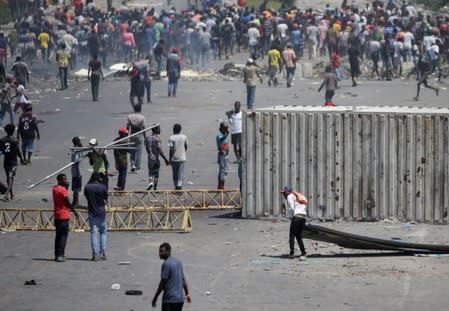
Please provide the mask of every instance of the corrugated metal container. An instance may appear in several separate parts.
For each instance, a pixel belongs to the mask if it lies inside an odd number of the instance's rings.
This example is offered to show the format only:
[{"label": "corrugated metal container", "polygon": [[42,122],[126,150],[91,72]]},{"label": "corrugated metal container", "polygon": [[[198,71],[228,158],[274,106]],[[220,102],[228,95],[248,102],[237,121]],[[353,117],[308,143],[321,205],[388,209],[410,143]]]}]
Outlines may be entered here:
[{"label": "corrugated metal container", "polygon": [[330,219],[342,218],[357,220],[372,220],[395,219],[403,221],[432,222],[447,222],[449,171],[448,158],[449,140],[449,109],[405,107],[350,107],[278,106],[245,113],[243,124],[243,204],[242,213],[243,217],[275,216],[280,214],[283,200],[279,191],[284,184],[291,184],[295,190],[304,193],[309,200],[309,216]]}]

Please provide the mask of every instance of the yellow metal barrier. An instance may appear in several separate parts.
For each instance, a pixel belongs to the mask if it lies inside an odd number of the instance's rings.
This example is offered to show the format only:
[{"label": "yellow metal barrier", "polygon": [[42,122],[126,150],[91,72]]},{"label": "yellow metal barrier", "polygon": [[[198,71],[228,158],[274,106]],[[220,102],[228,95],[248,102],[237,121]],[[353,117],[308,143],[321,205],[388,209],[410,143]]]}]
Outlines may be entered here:
[{"label": "yellow metal barrier", "polygon": [[[241,209],[241,193],[237,190],[159,190],[155,191],[115,191],[109,192],[107,215],[108,219],[108,231],[155,231],[188,232],[192,231],[192,224],[190,210],[237,209]],[[54,230],[53,217],[53,209],[36,208],[32,209],[5,208],[0,210],[0,230],[30,230],[45,231]],[[88,218],[86,210],[79,209],[80,219],[72,218],[70,226],[72,230],[89,230]]]},{"label": "yellow metal barrier", "polygon": [[241,195],[239,190],[181,190],[177,191],[171,190],[158,190],[156,191],[115,191],[109,192],[109,196],[108,201],[110,206],[116,208],[147,208],[156,209],[160,208],[165,209],[181,208],[186,209],[241,209]]},{"label": "yellow metal barrier", "polygon": [[[174,208],[169,210],[137,208],[130,209],[116,208],[107,208],[108,228],[109,231],[149,231],[192,232],[192,225],[190,211],[187,209]],[[53,209],[28,209],[6,208],[0,210],[0,229],[5,230],[25,230],[48,231],[54,230],[53,217]],[[79,220],[72,215],[70,227],[73,231],[81,230],[89,231],[88,216],[86,210],[78,210],[79,214]]]}]

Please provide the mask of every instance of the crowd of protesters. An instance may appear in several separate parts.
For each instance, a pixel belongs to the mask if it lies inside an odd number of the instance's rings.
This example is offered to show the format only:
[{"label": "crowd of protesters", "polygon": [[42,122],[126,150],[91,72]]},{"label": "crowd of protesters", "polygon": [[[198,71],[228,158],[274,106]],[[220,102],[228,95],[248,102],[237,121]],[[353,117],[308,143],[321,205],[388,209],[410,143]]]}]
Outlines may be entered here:
[{"label": "crowd of protesters", "polygon": [[[369,77],[387,80],[415,74],[418,81],[416,100],[418,100],[422,84],[439,94],[439,88],[427,84],[430,75],[440,80],[446,76],[444,71],[449,61],[449,16],[429,15],[405,1],[343,1],[339,8],[327,5],[323,8],[305,9],[283,4],[279,10],[269,9],[266,1],[259,7],[247,7],[244,0],[232,5],[203,1],[200,8],[187,3],[187,8],[178,11],[175,7],[158,11],[144,6],[131,9],[124,3],[115,9],[109,0],[107,11],[100,10],[92,0],[74,0],[70,6],[56,7],[52,14],[37,6],[29,9],[22,17],[17,19],[12,30],[0,33],[0,73],[1,95],[0,127],[8,113],[10,124],[20,124],[22,117],[15,121],[14,112],[23,109],[25,119],[37,123],[25,95],[30,76],[28,68],[38,61],[48,63],[57,60],[61,79],[61,89],[67,88],[67,70],[89,62],[89,76],[92,82],[93,101],[98,100],[98,83],[102,66],[124,61],[130,63],[147,58],[145,85],[147,92],[147,103],[151,102],[151,85],[150,74],[153,69],[155,79],[160,79],[164,61],[169,75],[168,97],[176,97],[177,81],[180,77],[181,63],[193,65],[197,69],[208,68],[210,62],[219,58],[230,59],[234,53],[247,53],[248,59],[244,72],[248,92],[247,109],[253,109],[257,77],[262,82],[260,61],[267,59],[267,81],[269,86],[278,86],[280,82],[279,74],[285,69],[286,87],[292,87],[295,74],[296,61],[301,60],[313,62],[322,61],[326,64],[326,78],[321,87],[326,86],[325,105],[333,106],[332,98],[339,81],[349,73],[354,87],[358,85],[357,80],[362,73],[362,63],[370,67],[364,74]],[[37,125],[33,125],[33,130],[29,130],[25,136],[29,136],[22,144],[22,152],[28,156],[23,159],[23,164],[30,164],[34,138],[39,136]],[[131,102],[134,107],[134,97],[138,96],[140,107],[143,102],[143,92],[134,92],[131,86]],[[142,69],[134,65],[137,72],[130,77],[142,77]],[[408,63],[409,72],[405,72],[403,63]],[[8,65],[8,58],[15,61]],[[9,69],[13,75],[7,76]]]},{"label": "crowd of protesters", "polygon": [[[290,42],[298,60],[305,57],[311,60],[328,55],[330,60],[340,59],[349,56],[353,81],[360,74],[359,61],[372,60],[372,75],[388,80],[403,74],[403,62],[417,62],[420,55],[431,63],[432,72],[438,73],[442,59],[448,59],[449,35],[448,17],[426,15],[410,3],[395,1],[350,2],[344,1],[340,7],[334,8],[329,5],[323,8],[307,9],[284,5],[277,11],[268,8],[266,1],[258,8],[245,6],[244,0],[235,5],[219,5],[206,1],[202,1],[202,9],[190,6],[180,11],[174,7],[156,12],[154,8],[143,7],[130,9],[124,4],[114,9],[108,1],[108,11],[100,11],[93,1],[74,0],[73,7],[58,7],[51,18],[41,9],[36,9],[33,14],[26,14],[15,23],[14,30],[0,41],[0,50],[8,43],[12,59],[19,53],[30,66],[39,55],[45,63],[63,43],[66,51],[70,54],[70,67],[75,68],[81,57],[83,64],[95,55],[99,56],[103,66],[122,60],[128,62],[149,57],[161,68],[161,58],[166,57],[173,48],[177,48],[184,62],[205,67],[211,59],[229,58],[237,51],[247,50],[252,59],[263,59],[273,47],[282,52]],[[342,68],[335,68],[337,61],[332,61],[338,78],[342,76]]]}]

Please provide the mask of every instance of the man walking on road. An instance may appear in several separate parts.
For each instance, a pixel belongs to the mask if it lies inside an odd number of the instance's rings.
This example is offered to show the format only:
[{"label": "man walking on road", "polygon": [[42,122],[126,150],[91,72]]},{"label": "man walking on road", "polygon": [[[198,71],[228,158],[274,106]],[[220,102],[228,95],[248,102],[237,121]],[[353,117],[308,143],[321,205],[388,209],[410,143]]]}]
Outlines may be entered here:
[{"label": "man walking on road", "polygon": [[228,121],[231,127],[231,141],[233,148],[237,161],[240,161],[242,151],[241,150],[242,122],[242,113],[240,109],[242,104],[237,100],[234,104],[234,110],[229,110],[226,114],[228,117]]},{"label": "man walking on road", "polygon": [[[116,170],[118,171],[117,186],[113,189],[117,191],[122,191],[125,189],[127,172],[128,154],[129,150],[125,149],[114,149],[114,154],[115,164]],[[116,141],[122,139],[128,136],[128,130],[125,128],[120,128],[118,132],[119,136],[113,140]],[[127,140],[121,142],[123,143],[127,143]]]},{"label": "man walking on road", "polygon": [[19,141],[19,137],[22,141],[21,146],[22,153],[24,160],[25,164],[31,165],[31,157],[34,150],[34,141],[36,137],[40,141],[40,135],[37,123],[36,116],[32,113],[32,104],[26,104],[24,113],[20,116],[19,121],[17,134],[17,138]]},{"label": "man walking on road", "polygon": [[227,173],[228,165],[229,144],[227,139],[229,132],[228,126],[226,122],[221,122],[219,129],[216,134],[216,141],[218,152],[217,156],[217,160],[219,168],[218,179],[218,184],[217,189],[225,189],[225,181]]},{"label": "man walking on road", "polygon": [[59,72],[59,76],[61,85],[61,90],[65,90],[68,86],[67,81],[68,69],[70,58],[70,54],[66,50],[66,44],[62,43],[59,50],[56,53],[56,59],[58,63]]},{"label": "man walking on road", "polygon": [[166,68],[168,79],[168,97],[176,97],[176,96],[178,81],[181,75],[181,60],[177,54],[178,52],[178,48],[173,48],[172,53],[168,55],[166,64]]},{"label": "man walking on road", "polygon": [[307,199],[299,192],[293,192],[291,185],[287,185],[282,188],[281,192],[287,202],[287,215],[291,220],[289,238],[289,244],[290,248],[289,259],[294,259],[294,251],[295,237],[299,245],[301,251],[300,260],[305,260],[306,256],[306,252],[302,238],[302,233],[305,227],[307,214],[306,208],[308,203]]},{"label": "man walking on road", "polygon": [[169,142],[170,152],[169,161],[172,166],[173,179],[175,190],[181,190],[183,185],[184,170],[186,158],[186,153],[188,144],[187,135],[181,134],[181,125],[176,123],[173,127],[173,135],[170,137]]},{"label": "man walking on road", "polygon": [[104,80],[104,76],[101,69],[102,65],[100,61],[98,60],[98,56],[96,53],[91,61],[90,59],[88,66],[89,66],[88,71],[88,79],[91,83],[92,100],[94,101],[98,101],[99,92],[100,78]]},{"label": "man walking on road", "polygon": [[[101,177],[99,173],[94,172],[89,183],[84,187],[84,192],[88,205],[88,215],[89,219],[92,254],[92,261],[105,260],[107,259],[106,255],[107,241],[107,233],[106,204],[108,197],[108,192],[106,186],[101,181]],[[98,248],[97,239],[98,231],[100,236],[100,248]]]},{"label": "man walking on road", "polygon": [[282,53],[282,55],[283,61],[285,66],[287,83],[287,87],[291,87],[293,79],[294,79],[296,66],[296,55],[293,49],[293,45],[291,43],[287,43],[286,48]]},{"label": "man walking on road", "polygon": [[7,178],[7,189],[6,194],[4,198],[5,201],[13,200],[14,198],[13,190],[14,178],[16,174],[17,166],[18,165],[17,158],[18,156],[20,159],[22,164],[24,164],[24,160],[20,151],[18,142],[13,136],[15,129],[15,124],[9,124],[4,127],[7,136],[0,139],[0,153],[2,153],[4,157],[4,166],[5,174]]},{"label": "man walking on road", "polygon": [[246,84],[247,92],[247,109],[253,109],[254,104],[255,100],[255,95],[257,82],[257,78],[259,78],[260,82],[263,83],[263,79],[262,78],[258,72],[258,68],[253,59],[249,58],[243,70],[244,76],[244,81],[242,81]]},{"label": "man walking on road", "polygon": [[146,148],[148,156],[148,170],[149,182],[148,186],[146,190],[157,190],[158,181],[159,177],[160,164],[159,155],[165,160],[166,165],[169,165],[169,161],[166,157],[161,147],[160,126],[152,127],[152,134],[146,138],[145,143]]},{"label": "man walking on road", "polygon": [[11,71],[14,73],[14,77],[18,84],[22,84],[25,88],[29,79],[29,71],[27,65],[22,61],[22,57],[21,56],[17,56],[16,58],[16,62],[12,65]]},{"label": "man walking on road", "polygon": [[69,199],[68,191],[69,183],[65,174],[57,174],[57,180],[58,184],[54,186],[52,192],[53,196],[54,210],[54,223],[56,231],[54,248],[55,260],[57,262],[65,262],[65,252],[66,242],[68,237],[70,218],[70,212],[71,210],[78,219],[79,215],[72,204]]},{"label": "man walking on road", "polygon": [[[79,193],[81,192],[82,184],[82,160],[83,156],[82,151],[72,150],[71,156],[71,160],[74,164],[71,167],[72,182],[73,202],[73,206],[77,206],[79,202]],[[72,138],[73,147],[78,148],[83,147],[81,141],[79,137],[76,136]]]},{"label": "man walking on road", "polygon": [[[127,129],[131,135],[144,129],[145,129],[145,118],[141,112],[142,108],[142,104],[137,104],[133,107],[135,112],[129,115],[128,114],[127,123]],[[139,173],[141,168],[142,141],[140,135],[136,135],[130,138],[130,142],[134,144],[133,147],[138,148],[131,152],[131,173]],[[142,135],[144,140],[146,139],[145,131]]]},{"label": "man walking on road", "polygon": [[335,106],[335,105],[332,101],[332,99],[335,93],[338,84],[337,79],[335,75],[332,71],[332,69],[331,65],[327,65],[325,69],[326,74],[324,79],[318,90],[319,93],[324,86],[325,88],[325,106]]},{"label": "man walking on road", "polygon": [[159,250],[159,256],[164,262],[161,269],[161,279],[156,292],[152,301],[152,306],[156,307],[158,297],[163,291],[162,304],[162,311],[181,311],[185,302],[191,303],[188,286],[184,273],[181,261],[176,258],[171,256],[171,248],[170,244],[165,242],[166,243],[161,244]]}]

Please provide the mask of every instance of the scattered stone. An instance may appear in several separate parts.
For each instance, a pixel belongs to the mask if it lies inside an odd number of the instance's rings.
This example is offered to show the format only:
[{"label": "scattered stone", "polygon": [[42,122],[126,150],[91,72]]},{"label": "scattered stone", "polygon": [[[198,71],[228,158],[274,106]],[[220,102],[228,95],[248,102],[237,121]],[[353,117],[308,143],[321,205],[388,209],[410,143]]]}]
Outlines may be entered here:
[{"label": "scattered stone", "polygon": [[144,293],[140,290],[126,290],[125,293],[125,295],[139,295],[139,296],[143,294]]},{"label": "scattered stone", "polygon": [[110,289],[113,290],[120,290],[121,287],[120,284],[116,283],[114,285],[113,283]]}]

